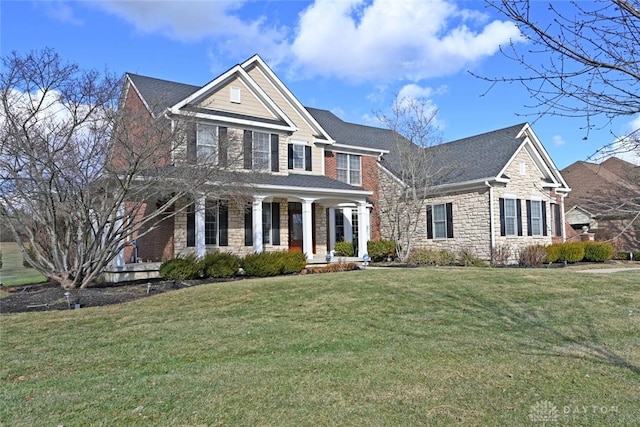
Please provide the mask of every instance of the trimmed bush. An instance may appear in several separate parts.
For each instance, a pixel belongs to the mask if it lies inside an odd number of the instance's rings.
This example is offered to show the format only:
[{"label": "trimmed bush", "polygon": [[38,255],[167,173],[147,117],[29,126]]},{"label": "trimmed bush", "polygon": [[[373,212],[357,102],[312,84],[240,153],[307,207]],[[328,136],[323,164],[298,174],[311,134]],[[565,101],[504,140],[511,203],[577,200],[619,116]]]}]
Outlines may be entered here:
[{"label": "trimmed bush", "polygon": [[548,248],[542,245],[530,245],[519,250],[519,265],[528,267],[539,266],[543,264],[548,257]]},{"label": "trimmed bush", "polygon": [[566,242],[561,245],[558,261],[565,261],[568,263],[573,263],[582,261],[584,259],[585,249],[585,244],[582,242]]},{"label": "trimmed bush", "polygon": [[633,260],[636,261],[640,261],[640,251],[635,251],[637,252],[633,252]]},{"label": "trimmed bush", "polygon": [[247,275],[257,277],[268,277],[283,274],[288,274],[300,272],[306,267],[306,260],[304,254],[298,252],[278,251],[276,252],[265,252],[246,256],[243,261],[243,267]]},{"label": "trimmed bush", "polygon": [[438,250],[422,248],[423,249],[418,249],[412,250],[408,258],[408,263],[416,265],[437,265],[442,266],[455,264],[456,260],[456,256],[451,252],[444,250]]},{"label": "trimmed bush", "polygon": [[478,257],[471,249],[465,248],[460,251],[458,261],[460,265],[464,266],[483,267],[487,267],[488,263],[484,260]]},{"label": "trimmed bush", "polygon": [[617,260],[621,260],[626,261],[630,260],[630,252],[617,252],[613,257],[613,259]]},{"label": "trimmed bush", "polygon": [[367,242],[367,251],[372,261],[381,261],[391,258],[395,257],[396,251],[396,242],[389,240],[372,240]]},{"label": "trimmed bush", "polygon": [[219,278],[230,278],[236,275],[239,270],[240,262],[240,257],[229,252],[217,252],[206,255],[200,262],[200,267],[204,277]]},{"label": "trimmed bush", "polygon": [[202,271],[201,266],[195,255],[187,255],[187,256],[175,258],[166,262],[162,263],[159,269],[159,273],[162,278],[166,280],[190,280],[200,278],[202,275]]},{"label": "trimmed bush", "polygon": [[353,243],[344,241],[338,241],[340,242],[336,242],[334,250],[335,250],[335,255],[340,256],[353,257],[355,253],[355,247]]},{"label": "trimmed bush", "polygon": [[546,247],[546,257],[545,262],[549,263],[553,263],[558,261],[560,258],[561,253],[561,249],[564,244],[565,243],[555,243]]},{"label": "trimmed bush", "polygon": [[584,245],[584,260],[592,262],[604,262],[608,261],[612,258],[613,254],[613,247],[611,244],[604,242],[589,242]]}]

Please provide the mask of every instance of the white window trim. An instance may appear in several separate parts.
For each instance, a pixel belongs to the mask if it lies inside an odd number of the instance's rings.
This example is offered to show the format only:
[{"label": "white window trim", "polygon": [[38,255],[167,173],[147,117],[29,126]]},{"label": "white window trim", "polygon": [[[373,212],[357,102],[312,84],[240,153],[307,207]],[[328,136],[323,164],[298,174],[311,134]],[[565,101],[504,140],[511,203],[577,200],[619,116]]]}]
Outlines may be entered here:
[{"label": "white window trim", "polygon": [[[447,224],[448,220],[447,215],[446,203],[438,203],[440,204],[435,204],[431,206],[432,212],[431,216],[432,222],[433,238],[434,240],[441,239],[447,239]],[[437,233],[436,223],[443,223],[444,227],[444,236],[438,236]],[[436,220],[436,207],[442,207],[443,211],[443,220]]]},{"label": "white window trim", "polygon": [[[517,198],[509,196],[510,197],[504,197],[505,205],[504,211],[505,231],[505,237],[518,237],[518,221]],[[513,216],[507,216],[507,203],[512,201],[513,205],[513,212],[514,212]],[[509,233],[509,229],[507,225],[508,220],[513,220],[513,233]]]},{"label": "white window trim", "polygon": [[[292,142],[293,150],[293,154],[292,165],[294,170],[305,170],[306,168],[306,158],[305,151],[306,144],[304,143],[296,142]],[[302,163],[300,167],[297,167],[295,161],[296,160],[295,153],[296,148],[300,148],[302,149],[302,153],[301,160]]]},{"label": "white window trim", "polygon": [[[536,237],[543,236],[543,222],[542,214],[543,216],[542,209],[542,201],[540,198],[536,199],[530,199],[530,206],[531,208],[529,214],[531,218],[530,220],[532,227],[530,231],[532,237]],[[539,209],[539,216],[534,218],[533,211],[533,207],[534,203],[538,205]],[[534,219],[538,219],[538,226],[537,230],[533,227]]]},{"label": "white window trim", "polygon": [[[205,123],[197,123],[196,132],[196,154],[197,162],[202,164],[201,152],[200,147],[211,147],[214,154],[211,160],[213,164],[218,164],[218,148],[219,128],[218,126]],[[214,140],[212,144],[205,144],[201,142],[200,137],[200,132],[202,128],[204,132],[204,128],[213,128],[214,130],[213,134]]]},{"label": "white window trim", "polygon": [[[205,203],[205,245],[209,247],[218,247],[220,243],[220,202],[216,200],[206,200]],[[206,243],[206,239],[207,235],[206,231],[207,229],[207,224],[211,224],[211,221],[207,221],[207,211],[213,208],[214,209],[215,221],[215,243]]]},{"label": "white window trim", "polygon": [[[252,170],[263,171],[271,171],[271,134],[266,132],[262,132],[254,131],[252,134]],[[256,135],[266,135],[267,139],[267,159],[264,165],[257,164],[256,159],[257,158],[256,153]]]},{"label": "white window trim", "polygon": [[241,102],[241,88],[236,86],[231,86],[230,89],[230,102],[240,104]]},{"label": "white window trim", "polygon": [[[358,186],[362,186],[362,157],[361,155],[346,153],[336,153],[336,175],[339,181],[344,182],[351,185]],[[359,175],[359,183],[352,183],[351,177],[351,173],[356,171],[351,169],[351,157],[356,156],[358,159],[359,167],[358,171]],[[347,156],[347,169],[342,169],[338,167],[338,160],[337,156],[341,155]],[[347,181],[341,181],[338,176],[338,171],[340,170],[346,171]]]},{"label": "white window trim", "polygon": [[[272,202],[262,202],[262,223],[263,237],[262,237],[264,245],[272,245],[273,239],[273,206]],[[265,234],[268,230],[267,239],[265,239]],[[269,224],[265,223],[266,218]]]}]

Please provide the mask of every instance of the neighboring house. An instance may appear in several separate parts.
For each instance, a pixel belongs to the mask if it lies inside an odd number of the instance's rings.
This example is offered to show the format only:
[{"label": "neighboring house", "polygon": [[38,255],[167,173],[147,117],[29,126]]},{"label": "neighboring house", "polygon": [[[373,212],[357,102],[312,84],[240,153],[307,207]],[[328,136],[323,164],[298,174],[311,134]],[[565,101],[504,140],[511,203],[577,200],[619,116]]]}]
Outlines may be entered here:
[{"label": "neighboring house", "polygon": [[569,208],[565,218],[577,235],[586,227],[595,234],[596,239],[614,241],[620,250],[636,250],[640,248],[640,167],[620,159],[613,157],[597,164],[581,161],[576,162],[562,170],[562,174],[572,188],[571,194],[566,198],[565,203]]},{"label": "neighboring house", "polygon": [[[344,122],[329,111],[303,106],[258,55],[233,67],[204,86],[194,86],[131,74],[126,75],[124,107],[146,109],[150,118],[174,123],[188,118],[197,122],[189,134],[186,152],[177,154],[166,163],[196,162],[203,153],[216,151],[218,165],[233,154],[241,160],[238,170],[250,171],[249,203],[244,207],[225,199],[208,200],[205,189],[181,206],[188,208],[163,222],[160,227],[136,241],[136,248],[128,247],[124,259],[134,261],[133,254],[144,260],[161,261],[186,253],[201,255],[213,250],[231,251],[240,254],[277,250],[300,250],[310,259],[316,255],[323,258],[341,240],[354,242],[358,256],[365,254],[368,240],[388,237],[388,230],[380,213],[382,192],[386,186],[399,182],[397,155],[393,150],[394,133],[384,129]],[[569,188],[528,123],[433,147],[435,160],[448,166],[424,211],[416,238],[417,246],[456,250],[467,249],[486,259],[491,259],[492,248],[508,243],[514,250],[533,243],[548,244],[555,238],[562,239],[563,199]],[[237,143],[222,150],[217,141],[235,134]]]}]

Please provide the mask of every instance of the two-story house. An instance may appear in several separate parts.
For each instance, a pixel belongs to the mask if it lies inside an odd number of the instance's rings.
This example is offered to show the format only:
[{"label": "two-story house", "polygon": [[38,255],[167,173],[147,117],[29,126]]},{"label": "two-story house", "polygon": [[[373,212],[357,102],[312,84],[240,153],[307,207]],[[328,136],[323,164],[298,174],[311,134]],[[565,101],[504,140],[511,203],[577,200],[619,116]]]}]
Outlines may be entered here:
[{"label": "two-story house", "polygon": [[[152,120],[165,120],[169,123],[190,122],[186,149],[174,153],[167,163],[205,163],[211,166],[225,165],[233,159],[238,173],[246,172],[248,201],[244,206],[229,202],[225,197],[209,198],[204,188],[157,228],[126,249],[124,260],[133,261],[133,255],[144,260],[161,261],[186,253],[201,255],[214,250],[230,251],[239,254],[277,250],[300,250],[310,259],[316,254],[321,258],[341,240],[354,242],[359,256],[365,255],[368,240],[387,237],[386,226],[380,214],[381,192],[388,181],[399,182],[399,175],[394,167],[393,134],[390,130],[344,122],[329,111],[304,107],[259,56],[255,56],[235,66],[203,86],[195,86],[127,73],[123,98],[125,107],[143,109]],[[516,247],[533,243],[551,244],[552,236],[562,237],[563,196],[569,189],[529,125],[523,124],[435,147],[439,159],[454,166],[424,211],[417,235],[418,246],[457,250],[467,247],[488,260],[495,245],[508,241]]]}]

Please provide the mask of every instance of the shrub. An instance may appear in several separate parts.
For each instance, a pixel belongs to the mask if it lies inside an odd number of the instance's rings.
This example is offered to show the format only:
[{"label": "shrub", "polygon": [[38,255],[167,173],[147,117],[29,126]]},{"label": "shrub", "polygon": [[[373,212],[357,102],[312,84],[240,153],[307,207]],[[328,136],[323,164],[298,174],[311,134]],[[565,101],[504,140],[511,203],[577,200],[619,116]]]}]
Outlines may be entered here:
[{"label": "shrub", "polygon": [[344,241],[340,241],[335,244],[335,255],[340,256],[353,257],[355,253],[355,247],[353,243]]},{"label": "shrub", "polygon": [[162,278],[168,280],[188,280],[200,278],[202,274],[201,266],[196,256],[194,255],[187,255],[187,256],[175,258],[166,262],[162,263],[159,269],[159,273]]},{"label": "shrub", "polygon": [[302,271],[306,265],[306,260],[305,255],[299,252],[279,251],[275,252],[265,252],[246,256],[243,261],[243,266],[246,274],[250,276],[261,277],[268,277],[283,274],[289,274]]},{"label": "shrub", "polygon": [[501,245],[494,247],[492,254],[492,265],[497,266],[506,266],[513,252],[512,247],[508,244],[501,244]]},{"label": "shrub", "polygon": [[206,255],[200,262],[200,267],[204,277],[219,278],[229,278],[235,276],[239,270],[240,260],[238,256],[228,252],[217,252]]},{"label": "shrub", "polygon": [[592,262],[603,262],[608,261],[612,258],[613,254],[613,247],[611,244],[604,242],[589,242],[584,245],[584,260]]},{"label": "shrub", "polygon": [[638,261],[640,261],[640,251],[637,251],[633,252],[633,260]]},{"label": "shrub", "polygon": [[524,266],[530,267],[535,266],[539,266],[545,261],[548,256],[548,248],[542,245],[530,245],[523,248],[519,251],[519,265]]},{"label": "shrub", "polygon": [[324,266],[311,267],[307,269],[307,273],[311,274],[322,273],[334,272],[349,271],[358,269],[358,266],[354,263],[335,262]]},{"label": "shrub", "polygon": [[377,240],[373,241],[367,241],[367,251],[372,261],[381,261],[385,260],[390,257],[392,258],[395,257],[396,251],[396,242],[389,240]]},{"label": "shrub", "polygon": [[459,252],[459,256],[458,260],[461,265],[466,266],[483,267],[487,267],[487,262],[476,255],[475,254],[472,249],[464,248]]},{"label": "shrub", "polygon": [[561,244],[558,261],[565,261],[569,263],[581,262],[584,258],[585,250],[585,244],[582,242],[566,242]]},{"label": "shrub", "polygon": [[553,263],[558,261],[560,258],[561,253],[561,249],[564,244],[565,243],[555,243],[546,247],[546,255],[545,262],[549,263]]},{"label": "shrub", "polygon": [[424,249],[418,249],[412,250],[408,257],[408,261],[410,264],[421,265],[450,265],[455,263],[457,257],[452,253],[445,250]]},{"label": "shrub", "polygon": [[617,260],[621,260],[626,261],[631,259],[629,255],[633,253],[627,252],[618,252],[613,255],[613,259]]}]

